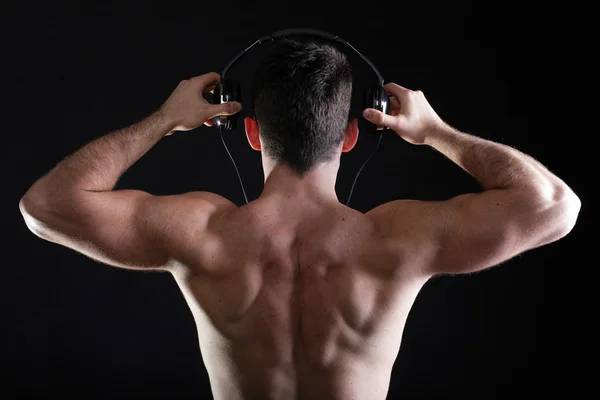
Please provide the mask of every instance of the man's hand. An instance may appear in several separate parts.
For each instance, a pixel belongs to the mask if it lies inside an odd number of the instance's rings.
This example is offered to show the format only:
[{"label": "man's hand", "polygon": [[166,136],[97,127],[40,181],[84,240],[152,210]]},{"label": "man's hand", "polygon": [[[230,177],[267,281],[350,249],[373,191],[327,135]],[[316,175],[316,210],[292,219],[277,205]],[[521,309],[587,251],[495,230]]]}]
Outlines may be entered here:
[{"label": "man's hand", "polygon": [[217,105],[208,103],[204,98],[202,94],[212,92],[218,83],[220,83],[220,76],[217,72],[212,72],[181,81],[177,87],[166,101],[161,107],[160,110],[171,126],[171,130],[166,136],[170,135],[175,131],[186,131],[194,129],[203,124],[209,126],[213,125],[212,118],[221,115],[231,115],[241,111],[241,104],[238,102],[230,102]]},{"label": "man's hand", "polygon": [[382,125],[392,129],[408,142],[414,144],[424,144],[427,133],[445,124],[430,105],[421,91],[415,91],[405,88],[394,83],[388,83],[383,87],[388,93],[390,97],[391,115],[387,115],[377,110],[369,108],[363,111],[363,116],[369,121],[377,125]]}]

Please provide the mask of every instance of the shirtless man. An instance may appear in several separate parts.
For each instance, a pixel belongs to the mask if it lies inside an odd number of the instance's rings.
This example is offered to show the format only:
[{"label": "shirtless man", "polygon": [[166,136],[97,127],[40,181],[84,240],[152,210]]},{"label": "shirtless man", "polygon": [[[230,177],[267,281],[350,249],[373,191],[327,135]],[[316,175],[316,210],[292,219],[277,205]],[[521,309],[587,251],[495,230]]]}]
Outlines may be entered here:
[{"label": "shirtless man", "polygon": [[[145,120],[95,140],[62,161],[29,189],[19,204],[27,226],[39,237],[75,250],[98,261],[118,267],[169,271],[182,291],[195,319],[201,351],[215,399],[318,399],[363,400],[385,399],[407,316],[420,289],[433,275],[469,273],[489,268],[526,251],[561,239],[575,226],[581,201],[562,180],[530,157],[510,147],[459,132],[441,120],[421,93],[390,83],[384,86],[391,96],[392,114],[387,116],[368,108],[363,116],[375,124],[386,125],[411,144],[431,146],[476,178],[486,190],[441,201],[396,200],[382,205],[364,214],[339,203],[334,189],[341,153],[352,149],[358,138],[357,119],[348,121],[352,77],[346,57],[329,45],[298,47],[293,55],[285,54],[261,76],[263,88],[253,95],[255,117],[243,119],[251,148],[261,151],[265,182],[261,197],[241,207],[214,193],[196,192],[158,197],[136,190],[112,190],[120,176],[165,135],[213,124],[211,117],[238,113],[241,104],[210,105],[199,93],[208,93],[221,78],[213,72],[182,81],[165,103]],[[295,77],[282,86],[267,84],[285,75]],[[321,82],[330,82],[329,90],[325,90]]]}]

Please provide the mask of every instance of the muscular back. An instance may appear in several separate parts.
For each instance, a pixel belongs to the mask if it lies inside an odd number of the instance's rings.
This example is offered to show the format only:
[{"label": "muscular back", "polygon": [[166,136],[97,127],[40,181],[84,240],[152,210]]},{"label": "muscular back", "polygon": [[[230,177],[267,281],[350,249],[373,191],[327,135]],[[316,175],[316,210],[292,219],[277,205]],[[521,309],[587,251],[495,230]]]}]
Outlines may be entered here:
[{"label": "muscular back", "polygon": [[198,241],[201,256],[197,265],[176,269],[173,273],[192,311],[197,325],[201,351],[216,399],[258,398],[263,399],[385,399],[388,390],[390,374],[399,349],[403,328],[412,303],[426,279],[414,277],[403,265],[404,261],[397,243],[392,244],[384,238],[383,226],[372,218],[342,205],[306,210],[278,210],[257,201],[247,206],[216,216]]},{"label": "muscular back", "polygon": [[[391,115],[371,108],[363,115],[373,124],[390,128],[410,143],[431,146],[476,178],[485,191],[461,195],[445,201],[425,202],[400,200],[388,202],[363,215],[336,202],[318,205],[314,192],[310,205],[297,198],[274,200],[275,193],[240,208],[220,196],[206,192],[192,192],[180,195],[158,196],[135,190],[113,190],[118,177],[168,131],[193,129],[218,111],[198,104],[198,89],[212,86],[219,74],[207,74],[183,82],[159,111],[144,121],[89,143],[35,183],[18,203],[27,226],[39,237],[80,252],[100,262],[123,268],[167,270],[174,275],[193,313],[213,392],[216,399],[382,399],[386,396],[391,369],[397,354],[406,318],[417,293],[428,278],[436,273],[468,273],[486,269],[525,251],[556,241],[572,231],[582,203],[567,185],[535,159],[511,147],[460,132],[442,121],[421,93],[390,82],[383,86],[390,95]],[[257,123],[249,117],[244,122],[252,148],[262,149]],[[347,128],[341,151],[349,151],[359,135],[355,119]],[[277,179],[273,168],[265,177],[273,182],[286,182],[286,170],[281,168]],[[321,186],[332,177],[315,173],[313,185]],[[324,172],[331,173],[336,165],[330,164]],[[230,115],[232,107],[220,110]]]}]

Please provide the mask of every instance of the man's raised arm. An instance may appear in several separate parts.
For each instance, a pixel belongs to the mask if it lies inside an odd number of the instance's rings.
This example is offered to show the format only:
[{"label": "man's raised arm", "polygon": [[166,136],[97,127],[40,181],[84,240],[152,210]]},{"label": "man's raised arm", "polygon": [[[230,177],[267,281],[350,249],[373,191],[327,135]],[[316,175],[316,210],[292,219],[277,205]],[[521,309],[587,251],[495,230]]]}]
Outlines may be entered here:
[{"label": "man's raised arm", "polygon": [[221,81],[218,73],[209,73],[182,81],[164,104],[147,118],[129,127],[110,133],[91,142],[63,160],[52,170],[33,184],[20,201],[19,207],[27,225],[34,234],[46,240],[71,248],[99,261],[121,267],[144,268],[162,268],[169,264],[173,254],[202,223],[215,208],[217,203],[221,206],[227,202],[209,194],[178,196],[155,196],[136,190],[112,191],[120,176],[162,138],[174,132],[194,129],[203,124],[212,125],[211,118],[220,115],[231,115],[241,110],[241,104],[233,102],[217,105],[209,104],[201,95],[211,90]]},{"label": "man's raised arm", "polygon": [[389,127],[410,143],[429,145],[450,159],[479,181],[486,191],[461,195],[446,201],[429,202],[407,201],[394,201],[383,205],[370,212],[374,217],[389,221],[390,238],[402,243],[417,241],[420,245],[413,248],[426,252],[426,261],[419,265],[420,273],[427,275],[439,273],[467,273],[490,267],[530,249],[558,240],[568,234],[574,226],[581,206],[579,199],[567,184],[531,157],[511,147],[460,132],[443,122],[431,107],[422,92],[410,90],[389,82],[385,88],[391,93],[392,115],[385,115],[375,110],[369,110],[370,116],[364,116],[372,122]]}]

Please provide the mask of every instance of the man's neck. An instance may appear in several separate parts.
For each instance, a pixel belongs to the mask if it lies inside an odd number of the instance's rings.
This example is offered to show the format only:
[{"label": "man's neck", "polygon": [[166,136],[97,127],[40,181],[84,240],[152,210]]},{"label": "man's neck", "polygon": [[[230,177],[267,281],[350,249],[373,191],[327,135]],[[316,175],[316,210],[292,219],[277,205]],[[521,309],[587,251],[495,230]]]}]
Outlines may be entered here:
[{"label": "man's neck", "polygon": [[274,198],[280,201],[287,201],[302,202],[306,201],[318,203],[331,202],[339,202],[335,190],[335,185],[339,163],[332,162],[327,164],[320,164],[314,167],[301,178],[294,174],[289,166],[281,164],[272,164],[263,161],[265,180],[264,188],[260,198]]}]

